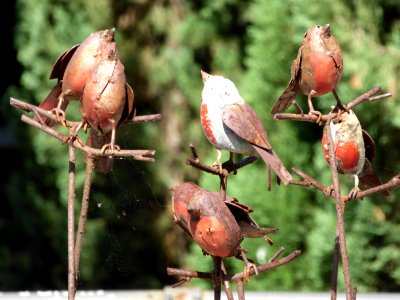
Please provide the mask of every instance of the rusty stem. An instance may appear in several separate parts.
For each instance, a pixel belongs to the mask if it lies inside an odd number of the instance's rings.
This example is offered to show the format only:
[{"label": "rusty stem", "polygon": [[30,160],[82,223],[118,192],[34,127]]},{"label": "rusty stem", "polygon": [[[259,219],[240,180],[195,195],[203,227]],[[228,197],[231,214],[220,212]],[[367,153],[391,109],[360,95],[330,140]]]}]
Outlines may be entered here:
[{"label": "rusty stem", "polygon": [[[39,117],[40,115],[45,116],[50,119],[60,124],[61,124],[52,112],[42,109],[39,107],[25,102],[16,98],[10,97],[10,105],[14,107],[18,108],[27,112],[32,112]],[[134,116],[132,119],[124,121],[123,125],[136,124],[134,123],[151,122],[160,121],[162,117],[161,118],[161,114],[150,114],[152,115]],[[65,121],[66,127],[73,127],[80,123],[80,122]]]},{"label": "rusty stem", "polygon": [[73,300],[75,297],[75,293],[76,289],[75,284],[75,266],[74,259],[75,261],[74,252],[74,215],[75,189],[75,172],[76,150],[73,145],[69,145],[69,169],[68,192],[68,206],[67,213],[68,217],[67,224],[68,255],[68,299]]},{"label": "rusty stem", "polygon": [[249,164],[253,163],[257,158],[253,156],[248,157],[232,165],[229,161],[222,164],[222,170],[220,170],[214,167],[206,165],[200,162],[200,160],[194,145],[191,144],[190,147],[191,152],[193,156],[193,159],[189,158],[188,157],[185,161],[186,164],[191,166],[202,171],[218,176],[223,177],[227,176],[227,174],[233,172],[238,169],[242,168]]},{"label": "rusty stem", "polygon": [[75,275],[76,285],[79,277],[79,272],[80,258],[82,250],[82,245],[85,231],[85,227],[89,205],[90,193],[94,166],[93,161],[93,157],[89,155],[86,161],[86,170],[84,186],[81,205],[81,209],[78,226],[76,239],[75,244]]},{"label": "rusty stem", "polygon": [[[223,280],[224,287],[226,294],[228,300],[234,300],[233,294],[231,289],[230,286],[230,282],[227,280]],[[224,276],[228,275],[224,264],[222,258],[221,261],[221,271],[222,271]]]},{"label": "rusty stem", "polygon": [[[387,98],[391,97],[391,93],[387,93],[380,95],[372,96],[381,91],[381,87],[375,87],[349,102],[346,108],[351,109],[362,103],[366,101],[370,102]],[[278,113],[274,115],[274,120],[287,120],[300,121],[311,122],[316,123],[318,119],[318,116],[309,114],[304,114],[282,113]],[[330,113],[326,115],[322,115],[321,119],[323,123],[327,122],[327,121],[336,117],[338,113]]]},{"label": "rusty stem", "polygon": [[[81,150],[89,155],[98,156],[109,156],[113,155],[115,157],[129,157],[133,159],[143,161],[153,162],[155,161],[153,157],[155,153],[155,150],[121,150],[112,152],[108,149],[103,153],[101,149],[92,148],[87,146],[82,145],[76,138],[73,142],[74,147]],[[68,137],[45,125],[46,124],[41,124],[33,119],[25,115],[21,115],[21,120],[29,125],[33,126],[58,139],[65,144],[68,139]]]},{"label": "rusty stem", "polygon": [[[295,250],[288,255],[278,260],[271,261],[263,265],[256,267],[259,273],[267,271],[281,266],[290,262],[302,254],[300,250]],[[211,273],[185,270],[173,268],[167,268],[167,274],[170,276],[181,276],[187,278],[196,278],[207,279],[212,280],[213,275]],[[240,272],[233,275],[224,275],[222,280],[234,281],[243,280],[244,276],[244,272]],[[249,276],[255,275],[254,269],[250,269]],[[277,250],[280,251],[282,250]]]},{"label": "rusty stem", "polygon": [[239,300],[245,300],[244,286],[243,279],[240,279],[236,280],[236,281],[238,297]]},{"label": "rusty stem", "polygon": [[221,298],[221,283],[220,281],[222,276],[221,275],[221,267],[222,259],[221,257],[213,256],[212,256],[214,268],[213,274],[215,274],[212,277],[213,281],[214,295],[214,300],[220,300]]},{"label": "rusty stem", "polygon": [[342,261],[344,277],[345,284],[346,300],[352,300],[352,287],[350,271],[348,258],[348,254],[346,242],[345,230],[344,215],[344,209],[340,190],[340,186],[338,177],[337,166],[333,141],[330,125],[331,120],[329,120],[325,126],[326,133],[329,152],[329,159],[332,178],[335,195],[335,199],[337,218],[337,229],[339,237],[340,250]]},{"label": "rusty stem", "polygon": [[[342,202],[345,203],[355,200],[360,200],[367,196],[374,194],[379,193],[385,190],[389,190],[397,188],[400,186],[400,173],[393,177],[387,182],[375,187],[369,188],[369,189],[358,192],[354,198],[350,198],[349,196],[342,196]],[[302,171],[296,168],[292,168],[293,172],[297,175],[303,179],[303,181],[296,181],[294,180],[289,183],[295,185],[307,187],[312,186],[319,190],[325,194],[325,196],[335,197],[334,191],[330,194],[326,194],[327,188],[322,184],[315,179],[308,175]]]}]

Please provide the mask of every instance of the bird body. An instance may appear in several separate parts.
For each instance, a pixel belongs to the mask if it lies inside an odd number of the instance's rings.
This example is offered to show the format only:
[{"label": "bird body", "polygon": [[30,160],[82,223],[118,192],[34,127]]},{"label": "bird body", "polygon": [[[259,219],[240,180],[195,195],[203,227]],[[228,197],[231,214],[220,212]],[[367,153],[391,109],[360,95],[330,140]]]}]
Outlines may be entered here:
[{"label": "bird body", "polygon": [[308,103],[310,108],[310,112],[314,110],[311,102],[311,98],[333,92],[337,101],[340,102],[336,94],[335,89],[341,78],[343,70],[343,61],[340,47],[336,40],[331,33],[329,24],[324,25],[316,25],[309,28],[305,34],[296,58],[292,63],[291,70],[291,78],[286,88],[274,105],[271,111],[272,114],[283,112],[293,103],[297,93],[301,93],[308,96]]},{"label": "bird body", "polygon": [[[97,69],[98,65],[109,55],[110,51],[116,51],[116,44],[114,38],[114,29],[108,29],[92,33],[78,46],[69,61],[62,76],[63,82],[63,91],[68,98],[73,99],[79,99],[81,96],[85,85],[95,69]],[[60,77],[60,73],[57,77]]]},{"label": "bird body", "polygon": [[[61,121],[64,117],[64,112],[67,107],[70,100],[79,100],[83,94],[83,89],[89,78],[97,67],[109,54],[111,50],[116,51],[116,44],[114,40],[114,29],[107,29],[92,33],[79,44],[72,47],[59,56],[53,67],[52,71],[50,75],[50,79],[58,79],[57,83],[50,93],[53,97],[46,97],[38,106],[49,111],[54,110],[58,119],[61,114]],[[54,126],[55,122],[45,121],[50,126]],[[55,97],[59,101],[54,101]]]},{"label": "bird body", "polygon": [[83,93],[81,102],[82,116],[89,124],[92,128],[101,132],[106,133],[116,128],[116,126],[121,118],[126,98],[126,80],[124,71],[124,67],[118,58],[114,53],[114,57],[111,57],[100,62],[98,66],[92,73],[91,77],[87,81]]},{"label": "bird body", "polygon": [[[342,113],[337,120],[330,123],[333,142],[333,146],[335,150],[335,157],[337,164],[338,172],[344,174],[359,174],[364,166],[365,158],[365,149],[362,129],[359,121],[354,112],[351,109],[348,113],[346,112]],[[329,151],[327,143],[326,133],[324,130],[322,141],[324,156],[329,164]]]},{"label": "bird body", "polygon": [[[353,111],[349,110],[348,112],[342,112],[336,120],[331,121],[329,125],[331,129],[334,150],[337,167],[337,171],[342,174],[351,174],[355,176],[355,190],[358,190],[358,180],[362,183],[365,188],[370,188],[383,184],[372,166],[372,162],[375,152],[375,144],[372,138],[366,131],[362,129],[361,125],[357,117]],[[325,158],[328,164],[330,163],[328,143],[327,145],[326,129],[324,130],[322,138],[322,147]],[[380,193],[386,196],[390,195],[389,190],[385,190]]]},{"label": "bird body", "polygon": [[[202,92],[202,100],[200,114],[202,127],[205,134],[210,143],[214,145],[217,149],[224,150],[228,150],[232,152],[250,155],[254,153],[254,150],[249,143],[244,140],[232,131],[229,127],[224,124],[222,115],[226,108],[245,103],[244,101],[238,93],[237,90],[232,88],[232,87],[226,79],[220,76],[213,76],[211,82],[207,79],[210,75],[202,71],[203,80],[207,80],[208,84],[208,88],[204,88]],[[235,92],[228,97],[225,96],[226,90],[231,90]],[[225,99],[228,101],[221,101],[221,99]]]},{"label": "bird body", "polygon": [[216,256],[223,257],[239,256],[241,252],[240,245],[244,238],[252,238],[265,237],[270,244],[270,239],[265,236],[278,230],[275,228],[262,228],[248,215],[253,209],[241,203],[236,199],[227,196],[225,201],[222,201],[220,192],[211,192],[204,189],[191,182],[186,182],[177,186],[173,189],[174,193],[172,200],[172,210],[175,222],[188,233],[201,248],[204,252]]},{"label": "bird body", "polygon": [[271,167],[284,184],[288,184],[292,178],[271,146],[268,140],[267,134],[261,120],[256,113],[253,108],[244,101],[233,82],[222,76],[211,75],[201,70],[204,87],[201,94],[202,103],[201,104],[200,114],[201,124],[206,137],[215,148],[219,150],[227,150],[234,153],[257,156],[262,158],[268,167]]},{"label": "bird body", "polygon": [[[87,146],[104,150],[109,147],[113,152],[114,150],[116,137],[116,129],[128,119],[132,119],[135,113],[134,94],[131,86],[126,81],[123,64],[121,63],[114,50],[110,50],[108,58],[101,61],[88,80],[84,88],[80,108],[82,116],[81,126],[86,123],[90,125],[91,131],[85,145]],[[113,157],[97,157],[94,162],[95,170],[102,173],[107,173],[111,171],[113,166]]]}]

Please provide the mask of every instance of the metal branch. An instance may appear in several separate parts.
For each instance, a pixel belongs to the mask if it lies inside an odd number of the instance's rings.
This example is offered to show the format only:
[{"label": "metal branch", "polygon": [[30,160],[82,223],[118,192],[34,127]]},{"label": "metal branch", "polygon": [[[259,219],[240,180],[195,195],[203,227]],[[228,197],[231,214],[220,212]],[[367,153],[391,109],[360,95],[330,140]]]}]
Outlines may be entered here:
[{"label": "metal branch", "polygon": [[[14,107],[18,108],[27,112],[32,112],[36,115],[41,115],[45,116],[62,125],[52,112],[42,109],[41,108],[12,97],[10,97],[10,105]],[[136,124],[136,123],[161,121],[161,114],[150,114],[152,115],[135,116],[133,119],[127,120],[122,125]],[[66,127],[73,127],[75,126],[80,122],[66,121]]]},{"label": "metal branch", "polygon": [[[381,95],[373,96],[377,93],[381,91],[381,87],[375,87],[349,102],[346,106],[347,109],[351,109],[362,103],[366,101],[370,102],[390,97],[393,95],[390,93],[386,93]],[[304,114],[282,113],[278,113],[274,115],[274,120],[283,120],[302,121],[315,123],[318,121],[319,117],[315,115],[309,114]],[[322,115],[320,120],[324,123],[331,119],[335,118],[338,114],[336,112]]]},{"label": "metal branch", "polygon": [[136,116],[134,118],[130,120],[126,120],[123,124],[133,124],[145,122],[149,122],[160,121],[161,119],[161,114],[154,114],[150,115]]},{"label": "metal branch", "polygon": [[[303,181],[291,181],[290,184],[295,185],[303,186],[307,187],[312,186],[321,191],[325,193],[327,187],[326,187],[318,181],[305,173],[302,171],[298,169],[293,167],[292,169],[294,173],[303,179]],[[330,195],[333,196],[334,196],[334,194]]]},{"label": "metal branch", "polygon": [[206,165],[200,162],[200,160],[194,145],[190,143],[190,148],[194,159],[188,158],[185,160],[186,164],[205,172],[215,175],[224,177],[228,175],[227,174],[244,167],[249,164],[253,163],[257,158],[258,157],[251,156],[244,159],[238,162],[233,164],[233,165],[229,163],[229,161],[223,163],[222,166],[222,170],[220,170],[214,167]]},{"label": "metal branch", "polygon": [[400,186],[400,172],[386,183],[380,185],[357,193],[356,197],[352,198],[348,197],[349,196],[343,197],[344,204],[345,203],[346,203],[353,200],[362,199],[367,196],[374,194],[379,193],[385,190],[388,190],[396,188]]},{"label": "metal branch", "polygon": [[337,167],[337,163],[335,157],[335,152],[333,144],[333,140],[330,125],[330,121],[328,121],[325,126],[329,153],[329,159],[332,178],[335,195],[335,199],[337,218],[337,228],[339,237],[340,249],[341,256],[342,260],[343,270],[345,283],[346,299],[351,300],[352,298],[352,287],[348,257],[348,253],[347,249],[345,232],[344,213],[344,203],[342,202]]},{"label": "metal branch", "polygon": [[68,300],[74,300],[76,288],[75,283],[75,279],[76,277],[75,272],[74,239],[74,213],[75,191],[75,170],[76,152],[76,148],[69,144],[69,169],[68,192],[67,227],[68,253]]},{"label": "metal branch", "polygon": [[[96,156],[109,156],[113,155],[115,157],[128,157],[137,160],[151,162],[155,161],[153,157],[155,153],[155,150],[115,150],[112,152],[109,148],[103,153],[101,149],[92,148],[81,144],[77,139],[74,139],[72,143],[74,147],[81,150],[89,155]],[[64,135],[53,129],[32,119],[25,115],[21,115],[21,121],[22,121],[41,130],[50,135],[58,139],[65,144],[68,141],[69,137]]]},{"label": "metal branch", "polygon": [[75,279],[77,284],[79,276],[79,269],[80,259],[82,248],[83,239],[85,231],[85,227],[86,223],[89,204],[91,185],[94,167],[93,160],[93,156],[88,156],[86,160],[86,170],[84,186],[82,199],[81,205],[81,209],[78,226],[74,252],[75,254]]},{"label": "metal branch", "polygon": [[[301,254],[301,250],[295,250],[285,257],[281,259],[272,261],[265,264],[257,267],[259,273],[267,271],[281,266],[286,264],[290,262],[296,258]],[[167,274],[170,276],[181,276],[187,278],[200,278],[205,279],[212,280],[212,273],[185,270],[173,268],[167,268]],[[235,281],[244,279],[244,272],[240,272],[233,275],[224,275],[222,280]],[[254,269],[251,269],[250,276],[255,275]]]}]

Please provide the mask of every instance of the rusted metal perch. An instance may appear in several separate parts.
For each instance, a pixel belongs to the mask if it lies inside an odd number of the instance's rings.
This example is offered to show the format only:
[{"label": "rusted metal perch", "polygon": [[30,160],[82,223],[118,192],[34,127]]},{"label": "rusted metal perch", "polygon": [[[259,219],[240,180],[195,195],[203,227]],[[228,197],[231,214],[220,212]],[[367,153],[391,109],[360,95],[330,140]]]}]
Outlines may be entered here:
[{"label": "rusted metal perch", "polygon": [[[288,255],[278,260],[276,259],[283,253],[284,249],[282,246],[270,259],[267,263],[256,267],[258,272],[258,273],[265,272],[272,269],[279,267],[288,263],[297,258],[301,254],[301,250],[296,250],[292,252]],[[167,268],[168,275],[173,276],[180,276],[184,278],[174,286],[178,286],[185,283],[189,281],[193,278],[200,278],[204,279],[213,280],[213,273],[206,272],[190,271],[174,268]],[[221,279],[224,281],[232,281],[243,280],[245,275],[243,271],[235,274],[223,274]],[[255,275],[255,271],[253,268],[250,272],[250,276]]]},{"label": "rusted metal perch", "polygon": [[[234,300],[233,294],[230,285],[231,280],[236,282],[238,297],[239,300],[244,300],[245,298],[243,281],[256,274],[259,272],[263,272],[283,265],[293,260],[301,254],[301,250],[296,250],[287,256],[277,261],[276,259],[283,253],[284,248],[282,247],[271,257],[267,264],[256,267],[258,272],[254,268],[245,274],[245,272],[241,272],[233,275],[227,274],[224,265],[223,258],[211,255],[213,260],[214,269],[212,273],[197,272],[171,268],[167,268],[167,274],[184,277],[172,286],[176,287],[185,283],[194,277],[212,280],[214,291],[214,300],[221,300],[221,285],[223,285],[228,300]],[[185,163],[201,171],[209,173],[218,176],[220,180],[220,191],[221,201],[225,201],[226,197],[227,182],[228,174],[233,172],[235,174],[237,170],[244,167],[249,164],[253,163],[257,158],[252,156],[244,159],[234,164],[231,159],[223,163],[221,167],[210,166],[203,164],[200,160],[194,145],[191,143],[190,148],[193,158],[186,158]]]},{"label": "rusted metal perch", "polygon": [[[155,150],[114,150],[114,152],[108,149],[104,151],[84,145],[77,139],[70,139],[70,137],[62,134],[54,129],[49,127],[43,122],[37,121],[23,114],[20,119],[25,123],[39,129],[69,146],[69,170],[68,193],[68,223],[67,227],[68,243],[68,297],[70,300],[74,299],[76,291],[76,287],[79,275],[79,266],[88,208],[89,206],[90,191],[94,165],[93,160],[97,157],[106,156],[125,157],[147,162],[154,162]],[[86,175],[83,192],[79,221],[75,240],[74,204],[75,202],[75,171],[76,149],[79,149],[86,154]],[[41,116],[51,119],[62,125],[54,115],[53,113],[42,109],[36,106],[14,98],[10,98],[10,105],[27,112],[31,112],[38,117],[38,120],[42,120]],[[131,124],[143,122],[158,121],[162,118],[160,114],[154,114],[156,115],[136,116],[131,120],[127,120],[124,124]],[[70,129],[70,134],[79,123],[66,120],[64,125]]]},{"label": "rusted metal perch", "polygon": [[[338,114],[338,112],[334,112],[326,115],[322,115],[320,125],[325,125],[327,129],[327,135],[329,154],[330,167],[333,184],[333,191],[327,192],[329,189],[315,179],[298,169],[293,168],[294,173],[304,180],[298,181],[293,180],[291,184],[305,187],[312,186],[324,193],[325,196],[333,197],[335,199],[337,220],[336,236],[334,246],[332,262],[331,295],[331,300],[336,300],[337,288],[338,258],[339,251],[342,259],[346,296],[347,300],[356,300],[356,288],[352,286],[348,258],[348,254],[346,245],[344,216],[345,204],[349,201],[358,199],[386,190],[397,188],[400,184],[400,173],[387,182],[381,185],[359,192],[354,196],[342,196],[340,190],[335,156],[332,139],[332,136],[329,124]],[[345,108],[351,109],[367,101],[370,102],[390,97],[392,93],[387,93],[375,96],[374,95],[381,91],[381,87],[375,87],[350,102]],[[277,120],[289,120],[310,122],[317,123],[318,117],[314,115],[280,113],[273,116]]]}]

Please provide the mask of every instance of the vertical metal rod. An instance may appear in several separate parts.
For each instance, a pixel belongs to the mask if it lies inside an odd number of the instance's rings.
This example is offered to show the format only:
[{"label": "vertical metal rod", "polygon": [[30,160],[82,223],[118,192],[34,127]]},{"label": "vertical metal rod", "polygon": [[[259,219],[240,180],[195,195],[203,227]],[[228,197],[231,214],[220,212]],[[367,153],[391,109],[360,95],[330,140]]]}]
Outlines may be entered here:
[{"label": "vertical metal rod", "polygon": [[74,241],[74,233],[75,229],[74,226],[74,213],[75,191],[75,171],[76,151],[75,147],[71,144],[69,146],[69,169],[68,192],[68,212],[67,229],[68,251],[68,299],[73,300],[75,297],[75,270]]}]

